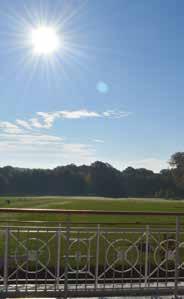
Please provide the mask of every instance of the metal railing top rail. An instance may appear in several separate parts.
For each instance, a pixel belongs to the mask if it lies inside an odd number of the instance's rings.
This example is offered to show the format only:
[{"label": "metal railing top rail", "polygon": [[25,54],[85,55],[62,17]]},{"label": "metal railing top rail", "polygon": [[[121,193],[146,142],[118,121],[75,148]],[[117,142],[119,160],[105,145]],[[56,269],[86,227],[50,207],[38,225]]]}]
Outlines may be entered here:
[{"label": "metal railing top rail", "polygon": [[[10,219],[6,219],[4,220],[0,220],[0,225],[5,223],[12,224],[35,224],[39,225],[44,224],[53,224],[58,225],[66,224],[66,221],[62,221],[44,220],[19,220],[15,219],[11,220]],[[101,224],[106,225],[116,225],[114,226],[121,225],[145,225],[145,222],[136,221],[128,222],[93,222],[85,221],[81,222],[77,221],[70,221],[70,224],[73,225],[97,225]],[[147,225],[159,226],[162,224],[162,226],[171,225],[175,225],[175,221],[171,222],[165,222],[161,223],[150,222],[146,222]],[[182,223],[180,222],[180,224],[184,224]]]},{"label": "metal railing top rail", "polygon": [[131,215],[140,216],[184,216],[184,211],[182,212],[172,212],[168,211],[164,212],[157,211],[159,212],[153,211],[116,211],[96,210],[76,210],[56,209],[46,209],[18,208],[0,208],[0,213],[25,213],[52,214],[62,214],[69,215],[67,214],[86,215],[112,215],[122,215],[127,216]]},{"label": "metal railing top rail", "polygon": [[[130,229],[134,226],[138,229],[145,229],[145,226],[149,226],[153,228],[151,229],[157,228],[155,229],[161,228],[170,230],[171,228],[175,227],[176,223],[176,221],[163,223],[145,222],[120,222],[122,223],[116,222],[85,222],[75,222],[69,221],[70,225],[71,226],[79,228],[80,227],[87,227],[92,229],[93,228],[97,226],[100,226],[104,228],[107,227],[118,228],[127,227],[125,228]],[[41,228],[45,227],[46,228],[50,227],[53,228],[64,227],[68,225],[68,221],[59,221],[55,222],[49,221],[39,221],[41,222],[35,221],[27,221],[11,220],[13,221],[7,220],[3,220],[5,221],[0,221],[0,230],[6,227],[12,227],[10,228],[17,227],[34,227]],[[184,223],[180,221],[180,226],[184,227]]]}]

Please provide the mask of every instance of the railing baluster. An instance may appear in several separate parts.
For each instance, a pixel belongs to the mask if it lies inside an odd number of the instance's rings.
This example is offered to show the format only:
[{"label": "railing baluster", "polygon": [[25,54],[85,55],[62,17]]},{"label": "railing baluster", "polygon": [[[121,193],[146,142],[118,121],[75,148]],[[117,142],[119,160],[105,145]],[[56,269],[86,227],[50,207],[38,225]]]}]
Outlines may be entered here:
[{"label": "railing baluster", "polygon": [[70,242],[70,230],[71,226],[70,219],[70,215],[68,212],[67,216],[66,229],[66,240],[65,257],[65,264],[64,279],[65,277],[64,286],[64,297],[67,298],[68,296],[68,267],[68,259],[69,251],[68,253]]},{"label": "railing baluster", "polygon": [[98,224],[97,227],[96,242],[96,259],[95,274],[95,290],[97,289],[98,285],[98,280],[99,264],[99,250],[100,234],[100,224]]},{"label": "railing baluster", "polygon": [[8,288],[8,249],[9,245],[8,247],[9,239],[9,228],[6,228],[5,231],[5,236],[4,251],[4,289],[7,294]]},{"label": "railing baluster", "polygon": [[174,295],[176,299],[178,298],[178,286],[179,270],[179,262],[180,264],[179,258],[180,260],[179,254],[179,250],[180,234],[180,220],[179,216],[176,216],[176,244],[175,261],[175,280]]},{"label": "railing baluster", "polygon": [[149,241],[150,227],[148,224],[146,227],[146,241],[145,256],[145,287],[147,287],[148,279],[148,271],[149,255]]},{"label": "railing baluster", "polygon": [[57,231],[57,262],[56,277],[56,290],[59,291],[60,275],[60,270],[61,254],[61,226],[59,223],[59,227]]}]

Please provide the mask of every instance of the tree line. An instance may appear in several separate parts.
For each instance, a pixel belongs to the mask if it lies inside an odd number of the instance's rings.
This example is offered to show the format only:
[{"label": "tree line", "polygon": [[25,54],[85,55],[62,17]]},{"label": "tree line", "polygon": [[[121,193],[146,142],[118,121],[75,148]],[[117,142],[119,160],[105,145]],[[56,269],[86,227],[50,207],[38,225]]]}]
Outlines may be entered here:
[{"label": "tree line", "polygon": [[110,164],[97,161],[88,166],[85,165],[79,166],[72,164],[65,166],[59,166],[53,169],[34,169],[20,168],[8,166],[0,168],[0,195],[58,195],[93,196],[116,197],[153,197],[176,198],[180,198],[184,197],[184,152],[179,152],[172,155],[169,162],[170,168],[161,170],[158,174],[152,171],[144,168],[137,168],[129,167],[122,171],[118,170],[110,165]]}]

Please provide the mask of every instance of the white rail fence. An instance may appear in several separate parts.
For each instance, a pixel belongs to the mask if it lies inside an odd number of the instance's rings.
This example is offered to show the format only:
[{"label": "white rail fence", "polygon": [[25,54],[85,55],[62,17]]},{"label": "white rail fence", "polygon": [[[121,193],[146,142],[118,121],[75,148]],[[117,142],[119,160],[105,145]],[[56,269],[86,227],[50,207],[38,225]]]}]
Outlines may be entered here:
[{"label": "white rail fence", "polygon": [[[184,294],[184,232],[182,226],[183,213],[136,213],[126,212],[82,211],[44,210],[44,213],[64,213],[70,215],[66,223],[55,223],[35,222],[27,223],[10,221],[1,224],[0,231],[0,298],[11,297],[65,297],[124,296],[164,295],[165,294],[177,296]],[[145,215],[150,215],[150,222],[154,217],[154,223],[139,224],[135,223],[92,223],[72,223],[70,217],[74,214],[80,214],[117,215],[121,215],[123,220],[131,215],[139,216],[141,221]],[[0,213],[30,213],[30,210],[0,209]],[[167,220],[171,215],[172,221],[161,225],[159,217]],[[35,213],[43,213],[39,210],[34,210]]]}]

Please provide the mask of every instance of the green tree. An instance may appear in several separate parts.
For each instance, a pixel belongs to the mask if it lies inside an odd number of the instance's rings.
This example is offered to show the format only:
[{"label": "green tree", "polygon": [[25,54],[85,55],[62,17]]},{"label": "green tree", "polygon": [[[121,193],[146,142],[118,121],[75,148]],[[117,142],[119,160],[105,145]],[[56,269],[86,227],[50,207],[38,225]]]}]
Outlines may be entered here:
[{"label": "green tree", "polygon": [[179,192],[183,194],[184,190],[184,152],[177,152],[171,156],[169,163],[171,167],[172,176],[173,176],[176,185],[179,189]]}]

